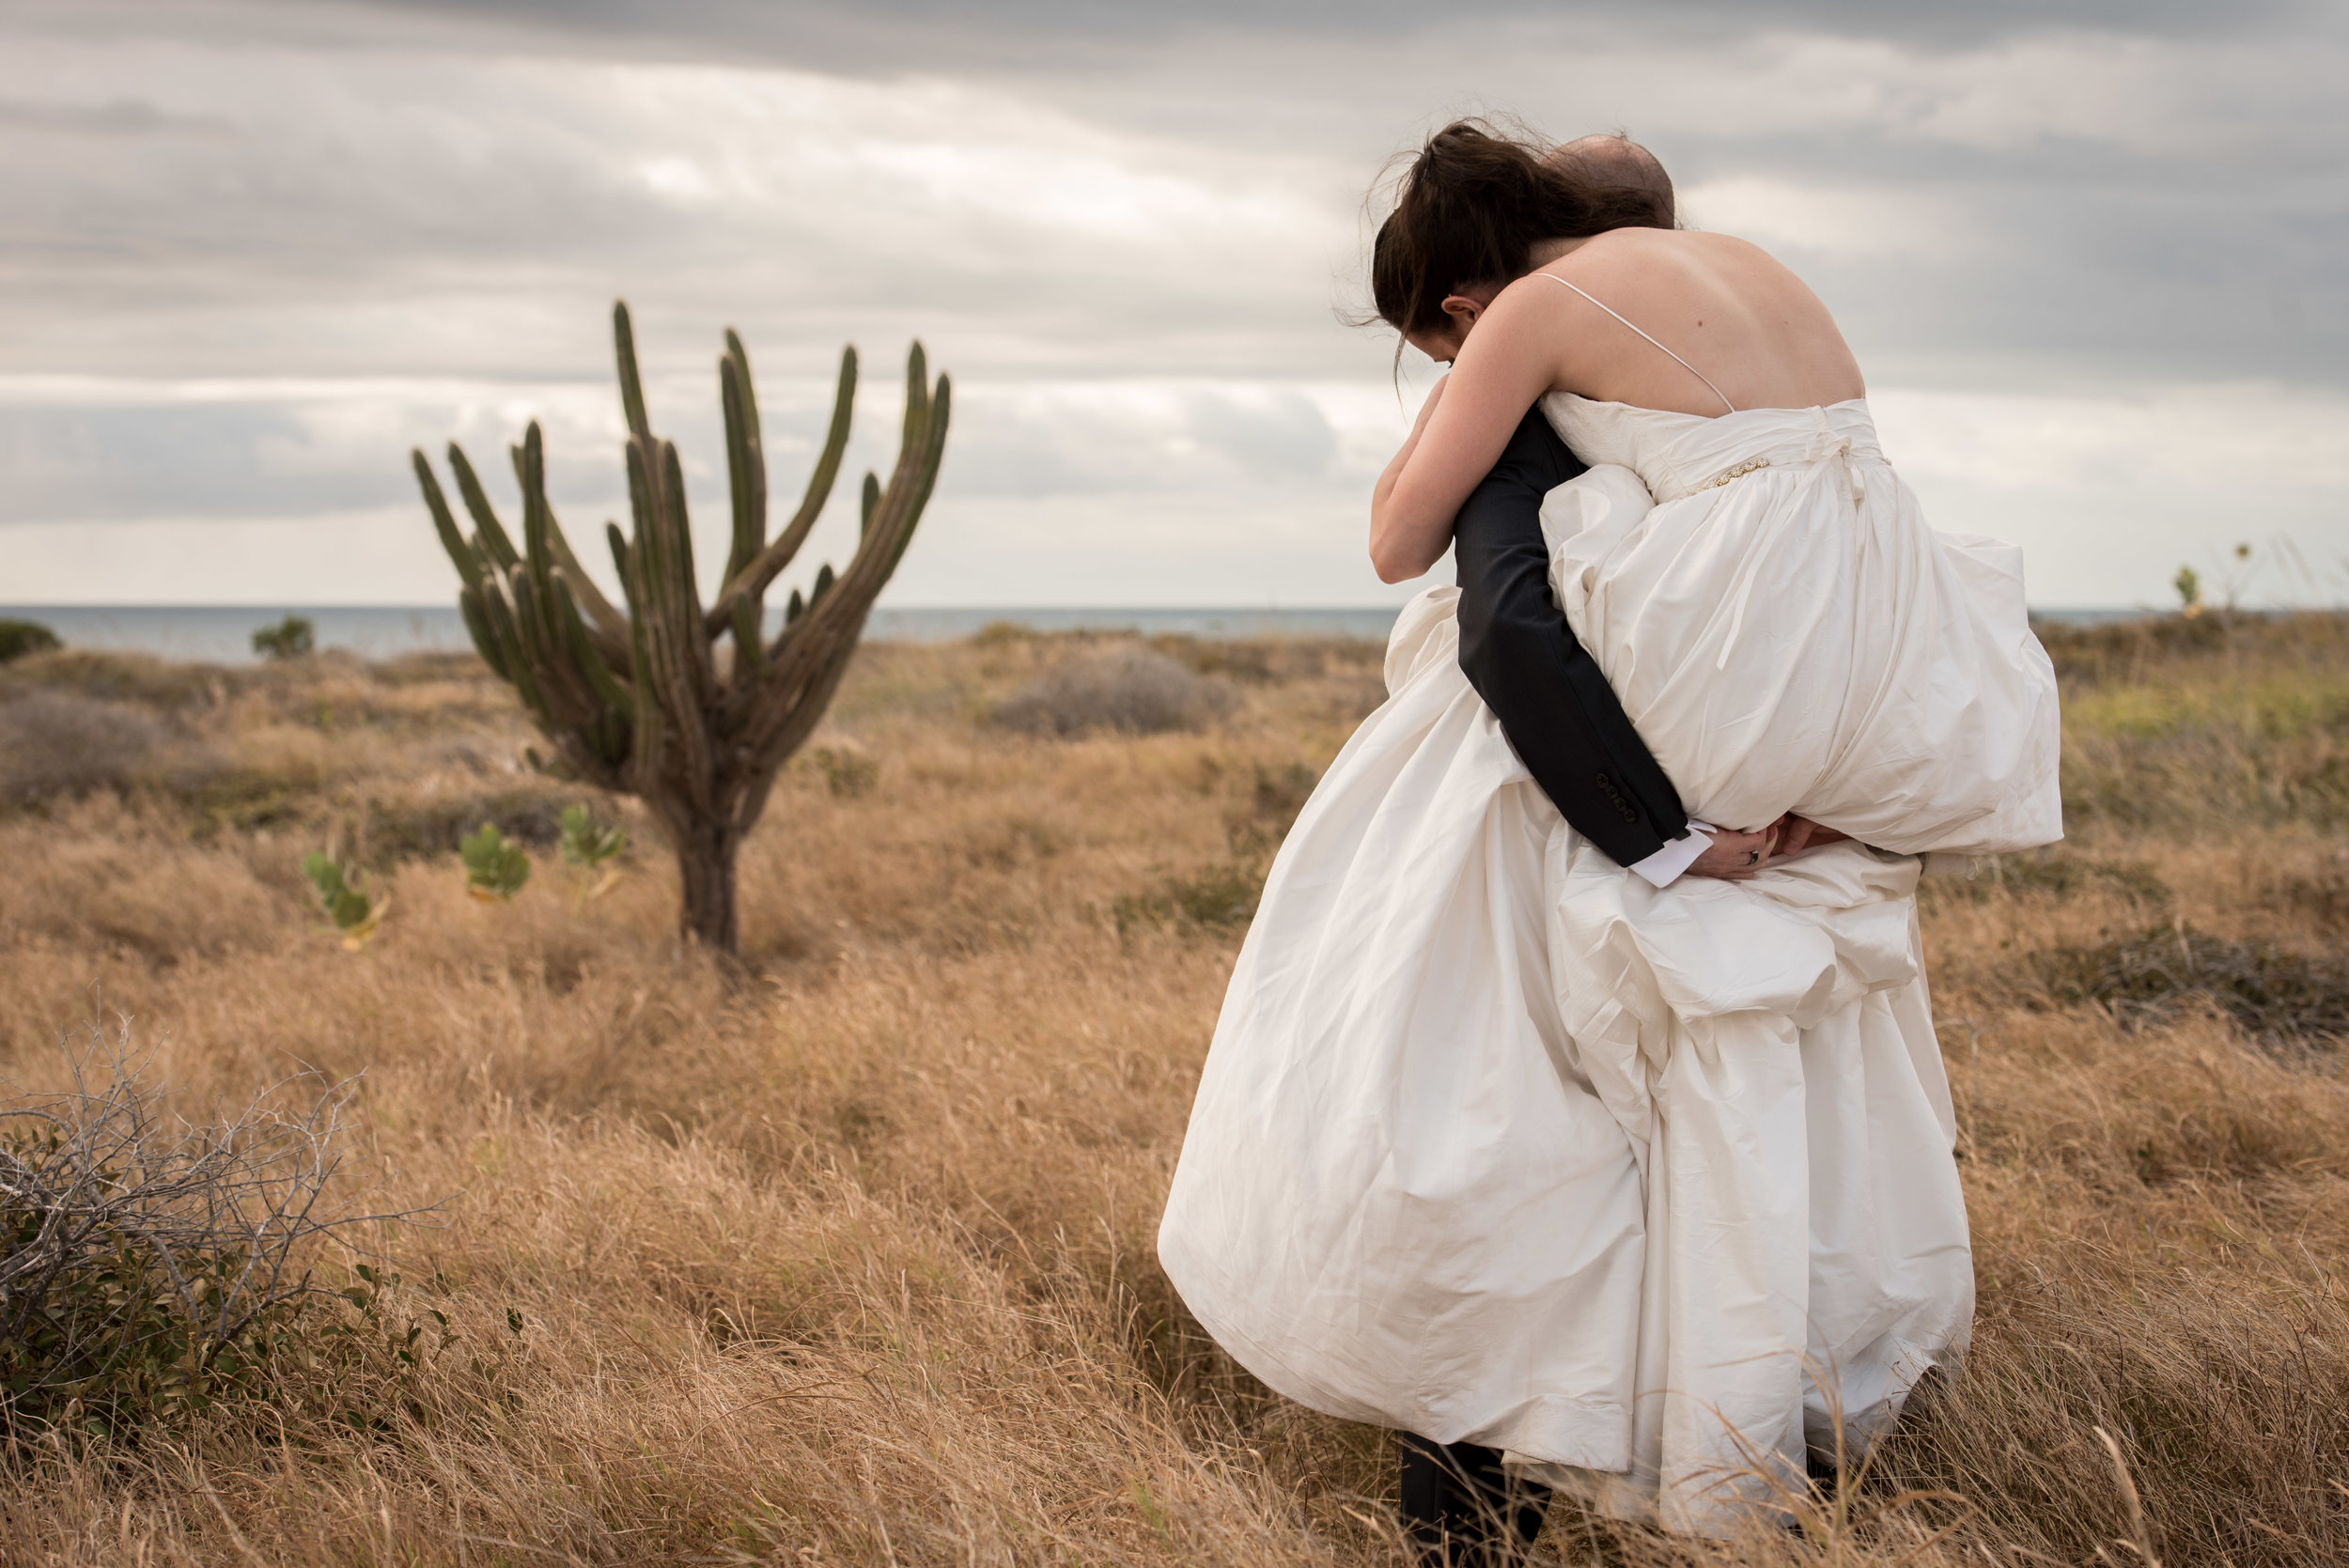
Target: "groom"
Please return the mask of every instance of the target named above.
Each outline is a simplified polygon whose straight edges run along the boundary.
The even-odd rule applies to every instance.
[[[1693,832],[1675,788],[1653,757],[1594,660],[1581,648],[1548,589],[1549,556],[1538,516],[1546,494],[1586,470],[1535,408],[1528,411],[1495,467],[1463,505],[1454,524],[1461,666],[1535,782],[1572,827],[1611,858],[1660,886],[1685,873],[1739,876],[1744,854],[1764,836]],[[1548,1489],[1507,1481],[1497,1451],[1471,1443],[1439,1444],[1408,1433],[1401,1438],[1401,1499],[1406,1524],[1423,1562],[1460,1564],[1507,1561],[1506,1536],[1528,1546],[1541,1529]],[[1551,154],[1592,179],[1638,191],[1649,199],[1653,227],[1676,227],[1672,186],[1661,164],[1644,148],[1619,135],[1595,135],[1567,144]]]
[[[1567,822],[1611,858],[1661,887],[1686,873],[1741,876],[1748,854],[1768,855],[1767,835],[1692,831],[1676,791],[1637,733],[1595,661],[1581,648],[1549,593],[1548,550],[1538,518],[1547,492],[1586,471],[1536,408],[1529,411],[1499,461],[1460,510],[1454,529],[1462,670],[1497,718],[1519,758]],[[1588,179],[1635,192],[1647,200],[1653,227],[1677,226],[1672,185],[1654,155],[1622,135],[1601,133],[1567,144],[1549,155]]]

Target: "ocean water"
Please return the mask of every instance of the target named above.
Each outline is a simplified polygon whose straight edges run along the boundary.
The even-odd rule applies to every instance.
[[[0,606],[0,618],[35,620],[51,628],[68,645],[150,653],[179,660],[234,663],[253,661],[252,631],[293,613],[312,620],[319,647],[345,649],[374,660],[419,651],[462,651],[471,645],[454,605],[397,607],[304,606]],[[1008,622],[1041,630],[1092,629],[1185,634],[1212,639],[1288,635],[1338,636],[1384,640],[1399,610],[1380,607],[1297,609],[1006,607],[1003,608],[880,608],[872,613],[865,639],[933,644],[968,637],[991,623]],[[2077,624],[2136,618],[2150,613],[2139,609],[2035,610],[2040,618]],[[780,629],[780,611],[770,613],[770,631]]]
[[[226,663],[252,661],[251,633],[292,613],[313,621],[318,644],[380,660],[417,651],[462,651],[471,645],[458,611],[450,604],[404,607],[293,606],[81,606],[0,607],[0,618],[32,620],[47,626],[70,646],[151,653],[176,660]],[[967,637],[994,622],[1012,622],[1040,630],[1101,629],[1229,638],[1283,635],[1346,636],[1384,640],[1398,612],[1395,608],[1278,609],[883,608],[871,613],[866,640],[937,643]],[[781,629],[780,610],[770,610],[770,631]]]

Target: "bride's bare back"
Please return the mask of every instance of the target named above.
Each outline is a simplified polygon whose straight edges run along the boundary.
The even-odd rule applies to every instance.
[[[1626,227],[1574,242],[1535,271],[1578,287],[1583,294],[1531,275],[1502,290],[1487,312],[1510,328],[1531,328],[1551,347],[1555,372],[1548,389],[1602,400],[1702,415],[1722,414],[1725,400],[1736,409],[1817,407],[1865,396],[1859,368],[1825,305],[1794,273],[1757,246],[1727,235]]]
[[[1633,226],[1538,248],[1534,270],[1484,299],[1471,292],[1445,301],[1449,329],[1410,334],[1414,345],[1455,367],[1431,395],[1414,431],[1378,483],[1373,505],[1372,555],[1382,578],[1392,582],[1424,573],[1448,548],[1452,518],[1501,453],[1529,405],[1552,391],[1703,417],[1753,409],[1824,406],[1865,396],[1861,372],[1828,310],[1799,278],[1758,247],[1729,236]]]

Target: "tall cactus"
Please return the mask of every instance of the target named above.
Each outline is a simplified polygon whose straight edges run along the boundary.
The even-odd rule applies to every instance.
[[[673,844],[682,874],[681,931],[729,955],[738,950],[736,868],[739,846],[761,814],[777,771],[812,732],[833,694],[874,602],[902,556],[936,482],[948,426],[951,383],[942,374],[931,387],[921,345],[910,348],[900,455],[886,485],[869,472],[863,482],[861,543],[845,572],[821,567],[806,598],[792,591],[779,635],[764,640],[764,594],[798,552],[833,487],[848,434],[858,368],[854,348],[844,350],[830,430],[799,507],[771,541],[767,536],[767,473],[747,354],[730,329],[719,365],[731,482],[732,544],[715,603],[704,607],[697,582],[677,449],[651,433],[628,311],[623,301],[613,311],[634,533],[605,528],[626,603],[615,607],[583,571],[547,501],[542,434],[535,421],[510,453],[522,495],[521,547],[518,551],[461,449],[452,442],[446,456],[474,532],[463,533],[424,453],[411,455],[439,536],[462,580],[459,606],[480,656],[519,692],[555,754],[534,765],[644,800]]]

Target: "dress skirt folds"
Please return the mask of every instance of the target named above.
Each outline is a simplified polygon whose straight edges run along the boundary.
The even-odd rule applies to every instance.
[[[1278,856],[1220,1017],[1159,1234],[1159,1257],[1188,1306],[1222,1346],[1276,1390],[1331,1415],[1505,1449],[1513,1465],[1610,1512],[1705,1534],[1730,1531],[1803,1473],[1803,1450],[1857,1452],[1889,1425],[1921,1374],[1963,1353],[1973,1289],[1949,1094],[1932,1026],[1913,897],[1923,860],[2015,849],[2059,837],[2055,682],[2025,619],[2015,551],[1933,533],[1876,449],[1863,403],[1696,417],[1553,397],[1547,411],[1592,468],[1544,507],[1559,600],[1695,815],[1743,828],[1796,809],[1855,835],[1735,883],[1686,877],[1660,891],[1613,864],[1559,818],[1458,669],[1454,589],[1423,593],[1400,616],[1387,654],[1388,697],[1335,759]]]

